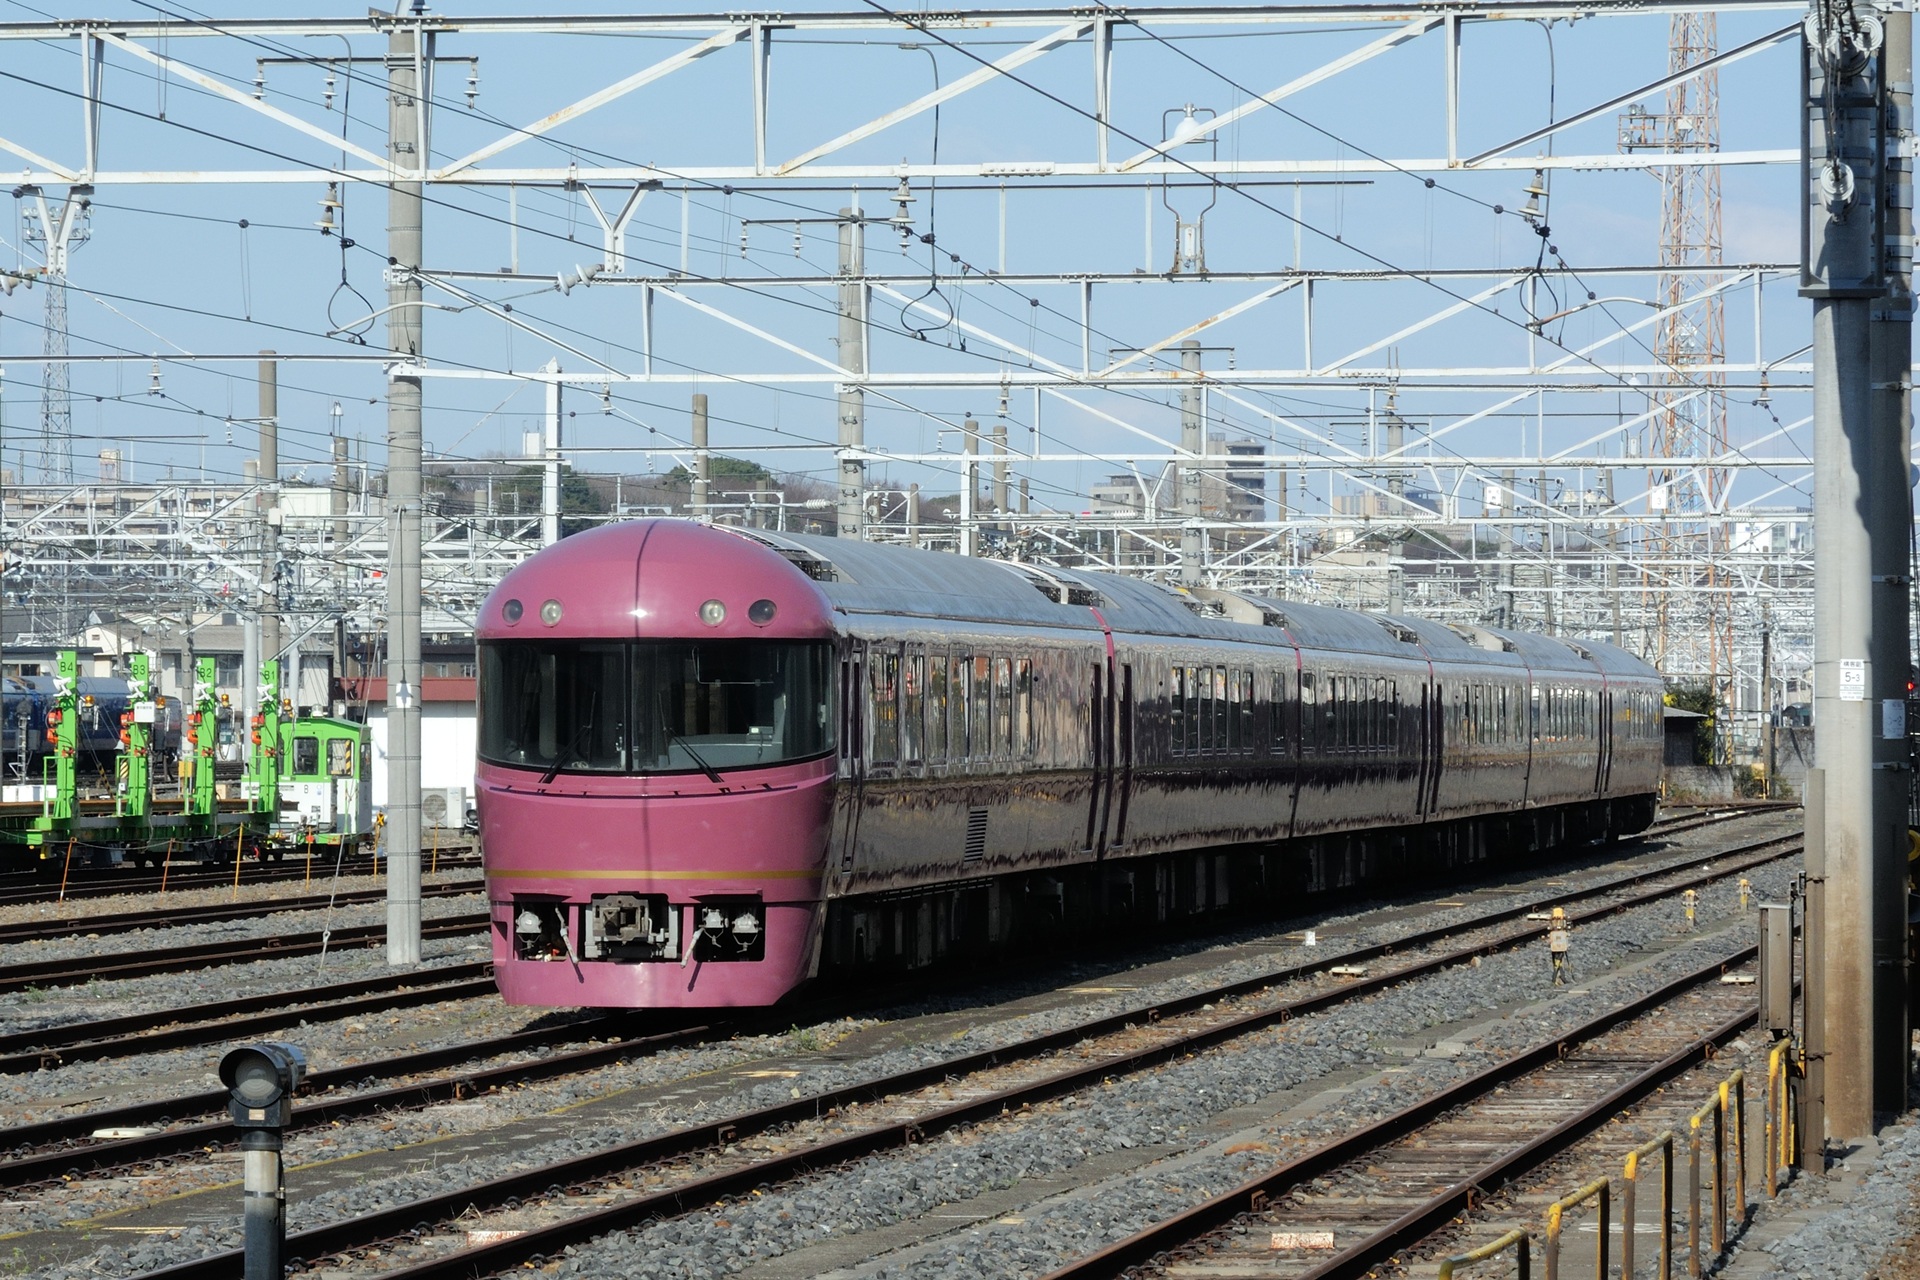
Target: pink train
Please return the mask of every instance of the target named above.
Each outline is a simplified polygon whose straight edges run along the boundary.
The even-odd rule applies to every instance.
[[[1662,751],[1661,680],[1649,666],[1609,645],[1366,614],[1208,589],[1176,590],[1138,579],[858,542],[649,520],[596,528],[544,550],[508,574],[481,608],[478,790],[498,987],[515,1004],[649,1008],[769,1005],[817,976],[914,966],[1150,926],[1191,913],[1297,902],[1299,894],[1396,879],[1439,879],[1465,866],[1569,842],[1614,840],[1651,824]]]

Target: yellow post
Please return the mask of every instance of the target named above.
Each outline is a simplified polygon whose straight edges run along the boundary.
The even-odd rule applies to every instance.
[[[309,828],[307,832],[306,871],[305,883],[310,887],[314,850],[313,831]]]
[[[170,859],[176,842],[170,838],[163,861],[160,894],[164,896],[168,874],[170,869]]]
[[[63,902],[67,886],[71,863],[71,859],[76,838],[70,836],[63,863],[63,872],[58,901]]]
[[[240,879],[242,860],[242,852],[244,837],[244,827],[239,827],[236,832],[235,868],[231,896],[231,900],[237,900],[237,891]]]

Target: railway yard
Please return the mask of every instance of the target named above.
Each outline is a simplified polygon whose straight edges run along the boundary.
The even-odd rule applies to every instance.
[[[176,885],[158,912],[149,896],[10,899],[0,909],[0,1105],[6,1113],[4,1270],[29,1277],[239,1275],[238,1154],[211,1067],[227,1043],[263,1036],[300,1045],[312,1067],[287,1136],[289,1259],[310,1276],[549,1274],[634,1277],[1431,1275],[1440,1261],[1542,1221],[1549,1203],[1611,1174],[1616,1238],[1624,1156],[1665,1129],[1675,1132],[1674,1265],[1689,1255],[1688,1122],[1739,1071],[1746,1155],[1721,1175],[1732,1275],[1758,1274],[1802,1248],[1794,1213],[1830,1232],[1833,1215],[1806,1211],[1804,1179],[1771,1201],[1765,1186],[1769,1041],[1753,1024],[1754,903],[1785,898],[1800,868],[1797,808],[1669,813],[1644,839],[1434,894],[1327,904],[1309,915],[1110,947],[1104,952],[879,990],[833,991],[770,1010],[639,1015],[510,1008],[492,994],[476,878],[454,859],[426,879],[424,965],[395,975],[362,943],[378,882],[251,867],[240,884]],[[1634,1235],[1642,1273],[1660,1257],[1658,1176],[1645,1173]],[[1571,921],[1570,982],[1555,987],[1541,920],[1558,905]],[[1594,1218],[1568,1211],[1566,1274],[1590,1274]],[[1707,1152],[1698,1231],[1702,1262],[1714,1266],[1712,1151]],[[1908,1248],[1884,1228],[1845,1247]]]

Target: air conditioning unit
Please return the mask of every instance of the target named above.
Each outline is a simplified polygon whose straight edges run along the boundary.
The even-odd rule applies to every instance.
[[[422,789],[422,826],[458,829],[464,824],[466,809],[466,789],[462,787],[430,787]]]

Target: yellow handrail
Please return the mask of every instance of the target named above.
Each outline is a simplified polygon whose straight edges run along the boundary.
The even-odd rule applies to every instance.
[[[1570,1195],[1551,1204],[1546,1211],[1545,1254],[1546,1280],[1558,1280],[1559,1249],[1564,1212],[1596,1197],[1599,1205],[1598,1241],[1596,1256],[1596,1280],[1606,1280],[1609,1263],[1610,1231],[1611,1180],[1603,1176]]]
[[[1495,1257],[1510,1248],[1516,1248],[1517,1274],[1518,1280],[1530,1280],[1530,1234],[1523,1228],[1514,1228],[1490,1243],[1463,1254],[1453,1256],[1441,1261],[1437,1280],[1452,1280],[1456,1267],[1467,1266]]]
[[[1659,1275],[1662,1280],[1671,1280],[1673,1231],[1672,1226],[1674,1148],[1675,1135],[1672,1130],[1666,1130],[1628,1154],[1624,1163],[1622,1205],[1622,1277],[1634,1276],[1636,1261],[1636,1201],[1640,1162],[1658,1152],[1663,1155],[1660,1217],[1661,1259]]]

